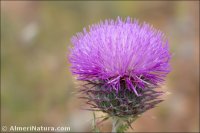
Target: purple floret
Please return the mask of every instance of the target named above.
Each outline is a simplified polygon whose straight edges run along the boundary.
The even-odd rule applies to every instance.
[[[95,82],[98,82],[104,85],[109,90],[116,90],[117,93],[121,89],[125,89],[121,87],[121,83],[125,83],[127,89],[131,90],[139,97],[138,89],[145,89],[151,87],[157,87],[163,82],[165,77],[170,71],[169,61],[171,57],[169,50],[168,43],[163,33],[155,29],[150,25],[146,23],[140,24],[137,20],[133,20],[129,17],[124,21],[118,17],[116,21],[112,20],[106,20],[97,24],[91,25],[87,31],[85,27],[82,33],[79,33],[75,36],[73,36],[71,41],[73,45],[70,51],[70,56],[71,70],[73,74],[77,75],[79,80]]]

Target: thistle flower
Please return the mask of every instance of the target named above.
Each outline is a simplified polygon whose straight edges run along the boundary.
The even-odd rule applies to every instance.
[[[112,117],[116,117],[128,120],[130,118],[136,118],[137,116],[150,109],[162,101],[159,97],[163,92],[156,91],[155,88],[158,88],[163,82],[166,75],[170,72],[169,61],[171,57],[169,51],[168,43],[163,33],[155,29],[150,25],[146,23],[141,24],[136,20],[132,20],[129,16],[124,22],[119,16],[116,21],[112,20],[106,20],[103,22],[89,26],[89,31],[85,27],[82,33],[78,33],[77,35],[73,36],[71,41],[74,46],[71,49],[69,59],[71,63],[71,70],[73,74],[77,75],[78,80],[84,81],[87,83],[82,90],[86,95],[82,98],[88,99],[87,103],[91,105],[91,110],[100,110]]]

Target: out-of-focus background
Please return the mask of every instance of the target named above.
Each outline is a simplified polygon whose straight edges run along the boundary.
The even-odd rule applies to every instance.
[[[80,106],[84,103],[73,93],[78,90],[79,84],[71,74],[69,69],[70,65],[67,59],[68,47],[71,45],[70,40],[71,36],[78,32],[82,31],[82,28],[91,24],[96,23],[107,18],[111,18],[115,19],[119,16],[124,18],[128,16],[139,19],[141,22],[145,21],[164,32],[168,38],[173,57],[171,61],[172,71],[168,76],[165,85],[161,88],[168,93],[163,97],[167,99],[156,108],[145,113],[136,121],[132,124],[135,132],[163,132],[195,132],[199,131],[199,1],[164,1],[166,2],[152,1],[148,2],[130,1],[123,2],[117,1],[113,2],[93,1],[32,1],[1,1],[1,125],[9,126],[13,125],[22,126],[29,126],[33,125],[42,126],[70,126],[72,131],[91,131],[91,126],[92,112],[80,110]],[[111,130],[111,121],[109,120],[99,127],[102,132]]]

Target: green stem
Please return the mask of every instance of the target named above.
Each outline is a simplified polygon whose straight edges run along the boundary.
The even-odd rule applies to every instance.
[[[113,117],[112,122],[112,132],[116,132],[115,133],[119,131],[118,129],[122,124],[122,122],[119,118]]]

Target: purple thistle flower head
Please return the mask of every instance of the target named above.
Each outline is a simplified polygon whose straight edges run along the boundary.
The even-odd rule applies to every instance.
[[[118,17],[116,21],[112,20],[106,20],[97,24],[91,25],[87,31],[85,27],[82,33],[78,33],[77,35],[72,37],[72,42],[73,46],[70,50],[70,54],[69,58],[71,65],[71,70],[73,74],[77,75],[79,80],[86,82],[83,89],[79,90],[85,95],[80,98],[86,99],[91,108],[87,110],[98,111],[102,111],[106,113],[111,117],[115,117],[123,120],[129,125],[141,114],[150,109],[154,108],[159,103],[163,101],[159,97],[164,93],[154,90],[162,84],[166,76],[170,71],[169,63],[171,56],[169,50],[168,43],[163,33],[155,29],[150,25],[146,23],[140,24],[137,20],[133,20],[129,17],[124,21]]]
[[[124,21],[118,17],[116,21],[112,20],[106,20],[97,24],[91,25],[88,31],[84,28],[83,32],[73,36],[71,41],[74,46],[71,49],[70,57],[69,59],[72,65],[71,70],[73,74],[77,75],[79,80],[88,81],[92,82],[96,84],[101,84],[106,91],[113,91],[113,90],[117,93],[127,89],[131,92],[135,92],[136,96],[141,96],[140,91],[151,88],[156,88],[163,82],[166,75],[170,72],[169,61],[171,57],[169,50],[168,43],[164,36],[164,34],[158,30],[155,29],[150,25],[146,23],[140,24],[137,20],[133,20],[129,17]]]

